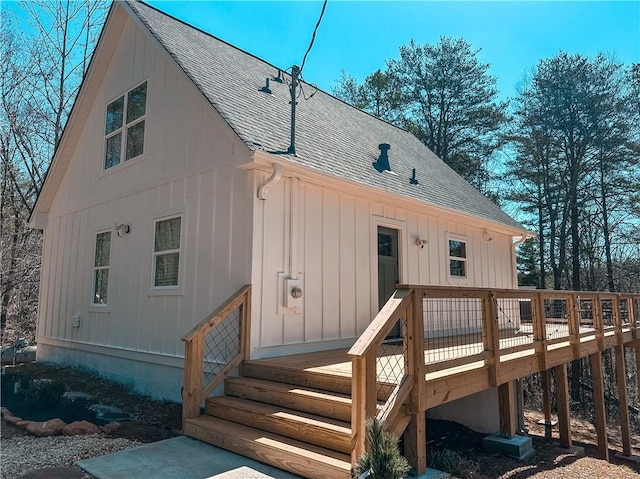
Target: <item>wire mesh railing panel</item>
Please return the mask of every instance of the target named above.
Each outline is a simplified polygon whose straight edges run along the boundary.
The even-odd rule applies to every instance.
[[[633,301],[633,321],[636,326],[636,327],[640,327],[640,298],[634,298]]]
[[[426,344],[426,363],[430,364],[452,360],[481,353],[484,349],[482,337],[482,322],[483,306],[481,298],[423,298],[423,307],[424,325]]]
[[[499,341],[500,349],[504,349],[532,344],[534,341],[534,332],[532,303],[531,299],[525,298],[498,298],[497,303],[499,335]]]
[[[570,333],[568,319],[568,303],[566,299],[552,298],[544,298],[544,312],[545,326],[547,339],[555,339],[569,336]]]
[[[402,380],[406,373],[406,369],[405,358],[407,354],[408,345],[402,331],[406,331],[406,314],[403,314],[399,319],[387,337],[377,349],[376,358],[376,372],[377,390],[387,390],[391,387],[398,385]]]
[[[603,327],[605,328],[609,327],[613,327],[615,323],[615,317],[613,299],[601,299],[601,311]]]
[[[204,336],[203,373],[202,384],[205,389],[229,363],[240,354],[241,326],[241,314],[240,307],[238,307],[219,323],[217,327]]]
[[[619,302],[619,306],[620,318],[621,325],[628,326],[631,322],[629,307],[629,299],[625,298],[620,298]]]
[[[578,317],[580,332],[586,332],[595,329],[594,314],[594,300],[590,298],[582,298],[578,297],[576,300]]]

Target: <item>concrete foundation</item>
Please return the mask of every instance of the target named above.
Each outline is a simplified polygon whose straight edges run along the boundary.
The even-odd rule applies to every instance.
[[[488,452],[498,453],[521,460],[527,459],[529,457],[534,454],[532,440],[530,437],[517,435],[511,438],[506,438],[497,434],[493,434],[484,438],[483,439],[483,449]]]
[[[477,432],[490,434],[500,429],[498,401],[498,392],[497,388],[492,388],[481,392],[461,398],[431,409],[427,410],[427,417],[433,419],[437,419],[453,421],[466,426]]]

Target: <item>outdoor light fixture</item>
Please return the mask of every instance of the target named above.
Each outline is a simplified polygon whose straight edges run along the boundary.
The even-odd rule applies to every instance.
[[[427,245],[428,241],[425,239],[423,239],[417,238],[415,244],[421,248],[422,250],[424,247],[426,243]]]
[[[116,224],[115,223],[114,228],[118,237],[123,237],[123,235],[128,234],[130,231],[130,225],[126,224]]]

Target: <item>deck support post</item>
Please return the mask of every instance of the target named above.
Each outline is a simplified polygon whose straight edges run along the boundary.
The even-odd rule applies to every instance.
[[[500,435],[510,438],[516,436],[516,427],[517,421],[516,414],[516,394],[515,381],[510,381],[503,384],[498,387],[499,406],[500,428]]]
[[[599,458],[609,462],[608,441],[606,415],[604,392],[604,388],[601,353],[599,352],[589,356],[593,379],[593,391],[596,422],[596,426],[598,442],[598,450]]]
[[[616,346],[614,349],[615,353],[616,373],[619,401],[619,409],[621,428],[623,452],[624,456],[632,456],[631,443],[631,439],[629,417],[626,375],[625,366],[624,346]]]
[[[487,296],[483,298],[483,335],[484,349],[491,355],[487,359],[487,363],[489,367],[489,386],[494,387],[498,386],[497,378],[499,365],[500,361],[498,319],[497,301],[495,292],[491,291]]]
[[[426,420],[424,412],[416,414],[412,414],[410,422],[404,436],[404,449],[405,455],[414,473],[418,476],[424,473],[427,469],[426,450]]]
[[[570,416],[570,412],[569,389],[568,384],[567,363],[555,367],[557,407],[558,411],[559,434],[560,446],[567,449],[572,447]]]
[[[407,310],[407,318],[408,372],[413,378],[413,384],[409,399],[409,412],[411,416],[410,422],[404,436],[405,456],[416,475],[422,475],[426,470],[426,420],[425,416],[426,408],[424,394],[425,371],[424,342],[423,295],[414,289],[413,294],[413,302]]]
[[[552,427],[553,425],[551,417],[550,385],[549,370],[544,370],[540,372],[542,384],[543,400],[544,425],[545,427],[545,437],[550,440],[552,436]]]
[[[636,375],[640,374],[640,346],[636,345],[634,347],[636,367]],[[636,381],[638,389],[638,397],[640,397],[640,379],[637,378]],[[640,312],[636,313],[640,315]]]

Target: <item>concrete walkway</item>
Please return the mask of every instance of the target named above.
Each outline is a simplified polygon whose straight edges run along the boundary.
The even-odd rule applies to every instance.
[[[299,477],[281,470],[187,437],[181,436],[102,456],[75,462],[77,466],[99,479],[263,479],[300,479]]]

